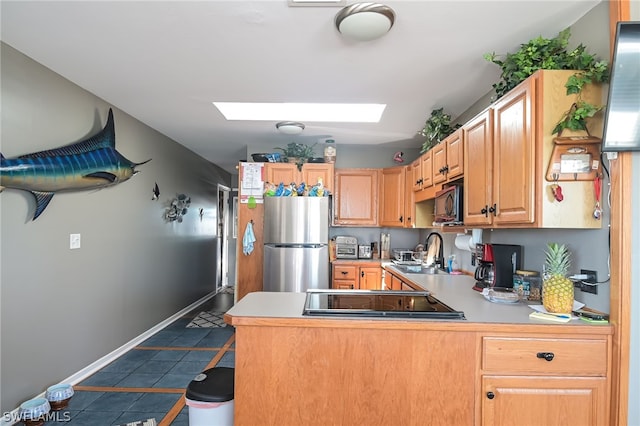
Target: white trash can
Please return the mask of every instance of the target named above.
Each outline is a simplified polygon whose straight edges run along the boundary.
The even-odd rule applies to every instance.
[[[204,371],[195,377],[188,385],[185,397],[186,405],[188,406],[189,426],[233,426],[234,416],[234,369],[227,367],[216,367]]]

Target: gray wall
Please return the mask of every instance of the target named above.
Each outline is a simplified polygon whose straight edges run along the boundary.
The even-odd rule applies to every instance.
[[[1,228],[1,412],[12,410],[21,403],[88,366],[214,290],[215,283],[217,182],[230,186],[230,176],[219,168],[114,107],[116,149],[134,163],[152,158],[151,162],[139,167],[140,174],[116,186],[94,191],[58,193],[37,221],[30,221],[35,207],[34,197],[27,192],[7,189],[0,196]],[[1,121],[2,153],[9,158],[82,140],[103,128],[110,105],[33,61],[5,44],[1,44],[2,102]],[[191,195],[192,204],[182,223],[165,223],[162,216],[166,202],[178,192]],[[82,248],[69,250],[70,233],[81,233]],[[161,192],[159,201],[151,201],[153,182],[158,183]],[[198,215],[199,208],[206,210],[203,220]]]

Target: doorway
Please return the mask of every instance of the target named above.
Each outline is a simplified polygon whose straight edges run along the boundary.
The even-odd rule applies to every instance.
[[[229,220],[230,216],[229,211],[230,188],[220,184],[218,186],[217,243],[217,254],[218,252],[216,267],[216,283],[215,292],[217,293],[224,287],[229,285],[228,275],[229,267]]]

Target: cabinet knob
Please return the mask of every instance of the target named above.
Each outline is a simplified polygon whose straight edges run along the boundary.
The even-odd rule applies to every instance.
[[[485,206],[480,212],[486,216],[484,217],[488,217],[488,207],[486,204]]]
[[[403,216],[400,216],[399,218],[399,222],[402,223],[403,223]]]
[[[554,358],[554,353],[550,352],[540,352],[538,353],[537,354],[537,358],[544,359],[549,362],[553,360]]]
[[[346,275],[349,273],[346,271],[341,271],[341,274]]]
[[[494,205],[489,208],[489,212],[492,213],[493,213],[494,217],[496,215],[497,209],[495,202]]]
[[[490,398],[490,400],[495,398],[495,394],[493,392],[489,391],[486,395],[489,400]]]
[[[363,277],[365,276],[364,270],[363,272],[362,270],[360,276]]]

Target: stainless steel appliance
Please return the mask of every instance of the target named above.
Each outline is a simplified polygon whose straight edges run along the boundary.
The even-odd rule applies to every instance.
[[[369,259],[373,258],[372,257],[372,249],[371,244],[367,244],[369,245],[358,245],[358,258]]]
[[[434,203],[434,221],[438,223],[444,223],[454,225],[463,223],[462,192],[462,185],[458,184],[454,184],[437,192],[436,191]]]
[[[329,220],[329,197],[264,197],[264,249],[263,290],[268,291],[304,292],[308,289],[329,289],[329,253],[328,242]]]
[[[341,259],[358,259],[358,242],[356,237],[350,236],[335,236],[336,250],[336,258]]]
[[[485,288],[489,287],[508,288],[513,288],[513,275],[515,271],[521,268],[523,249],[521,245],[495,244],[476,244],[476,259],[479,261],[475,271],[475,276],[476,282],[473,289],[480,291]]]
[[[363,290],[308,290],[302,315],[334,316],[345,317],[387,317],[449,319],[466,319],[463,312],[455,310],[434,297],[429,292],[415,291]]]

